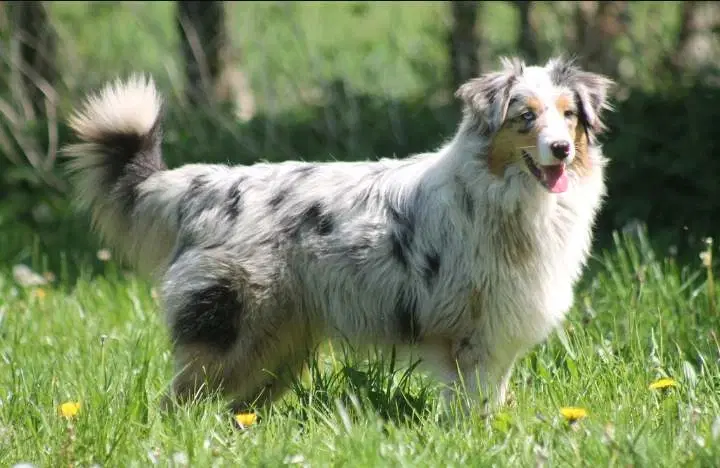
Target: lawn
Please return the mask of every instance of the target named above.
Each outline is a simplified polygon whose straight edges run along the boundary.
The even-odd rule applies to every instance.
[[[168,340],[151,286],[106,258],[99,274],[82,273],[72,282],[59,275],[52,284],[21,288],[8,272],[0,275],[0,467],[26,462],[41,466],[146,466],[153,463],[163,466],[278,466],[284,464],[317,466],[530,466],[536,464],[586,466],[714,466],[720,458],[720,347],[717,334],[720,315],[708,288],[709,271],[699,259],[693,267],[680,268],[673,259],[656,258],[643,238],[617,238],[615,248],[597,255],[578,293],[576,305],[562,330],[519,362],[512,380],[513,403],[494,414],[446,417],[438,409],[438,388],[427,377],[390,364],[387,358],[351,354],[338,342],[321,349],[296,387],[277,405],[259,413],[255,423],[242,428],[217,400],[202,401],[168,415],[159,412],[158,403],[172,375]],[[562,407],[580,407],[588,414],[572,424],[561,415]],[[58,406],[69,401],[81,404],[75,416],[63,417]],[[648,388],[660,378],[672,378],[676,385],[666,389]]]

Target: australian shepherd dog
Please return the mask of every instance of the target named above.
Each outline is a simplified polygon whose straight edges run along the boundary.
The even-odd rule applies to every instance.
[[[172,342],[176,373],[167,396],[176,403],[209,391],[218,391],[236,408],[273,401],[288,388],[289,376],[300,371],[313,348],[324,338],[342,338],[356,344],[409,350],[458,396],[459,381],[471,402],[504,403],[514,362],[561,324],[573,301],[573,289],[589,257],[594,220],[605,196],[604,169],[606,162],[598,142],[611,79],[582,70],[570,60],[555,57],[543,66],[528,66],[517,59],[503,59],[500,69],[466,82],[455,93],[463,105],[463,117],[453,138],[436,150],[399,159],[359,162],[261,162],[251,165],[189,164],[169,170],[162,160],[161,98],[150,78],[138,75],[111,83],[87,99],[68,121],[79,142],[65,148],[79,204],[91,211],[94,226],[103,238],[140,272],[156,279]]]

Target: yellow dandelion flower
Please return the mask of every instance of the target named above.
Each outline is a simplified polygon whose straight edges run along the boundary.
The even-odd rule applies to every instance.
[[[75,417],[78,413],[80,411],[81,405],[79,402],[64,402],[59,407],[59,412],[62,417],[69,419]]]
[[[663,378],[654,382],[649,385],[649,389],[654,390],[661,390],[670,388],[678,386],[678,383],[674,379],[668,378]]]
[[[238,425],[244,428],[248,427],[256,423],[257,419],[257,415],[254,413],[237,413],[234,418]]]
[[[40,300],[43,300],[46,296],[47,294],[45,290],[41,288],[38,288],[33,291],[32,295]]]
[[[577,407],[564,407],[560,409],[560,413],[564,419],[572,423],[586,417],[588,413],[585,409]]]

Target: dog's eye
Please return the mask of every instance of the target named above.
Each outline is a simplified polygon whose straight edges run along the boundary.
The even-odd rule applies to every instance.
[[[523,112],[520,116],[522,119],[529,122],[535,120],[536,116],[534,112],[530,111]]]
[[[575,116],[576,114],[574,110],[566,110],[564,113],[565,118],[571,118]]]

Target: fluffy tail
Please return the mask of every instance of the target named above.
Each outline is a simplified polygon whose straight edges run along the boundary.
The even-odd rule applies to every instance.
[[[174,245],[177,228],[158,203],[147,199],[153,195],[142,188],[143,184],[156,174],[166,170],[161,151],[162,131],[160,121],[162,102],[151,79],[136,75],[124,82],[118,81],[108,84],[99,93],[89,96],[69,119],[69,125],[81,142],[65,148],[64,153],[70,158],[69,167],[76,199],[82,208],[91,210],[94,226],[111,246],[140,269],[149,272],[159,267]]]

